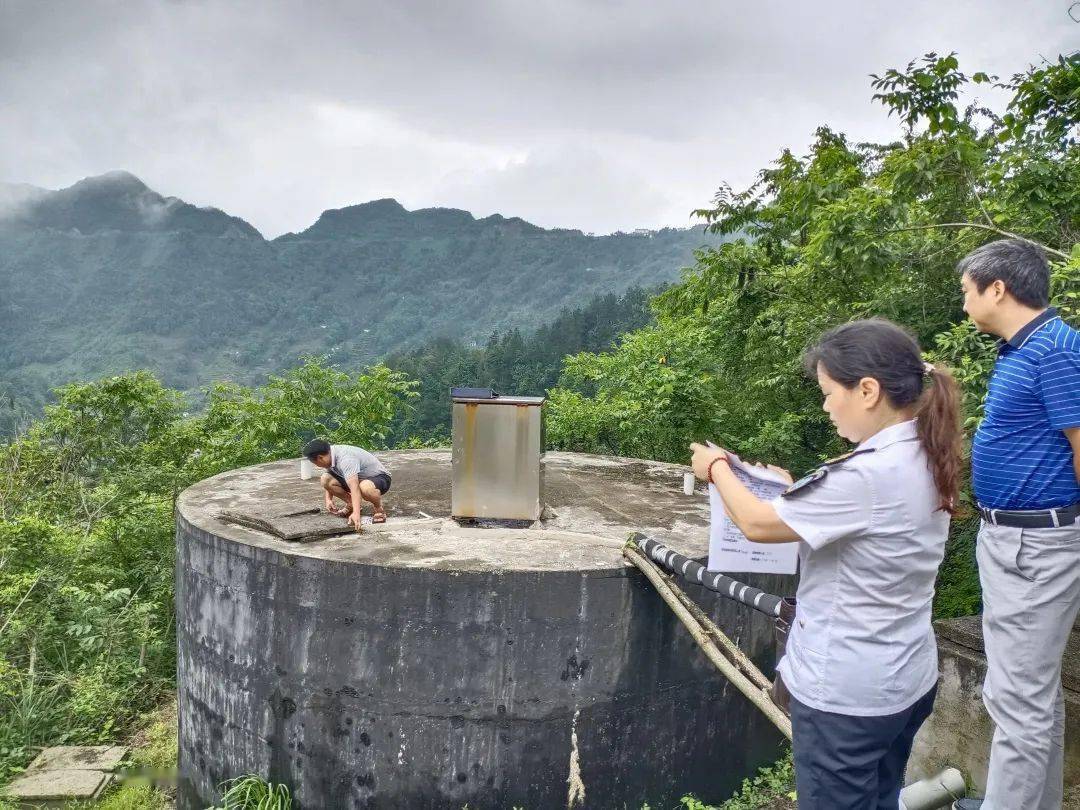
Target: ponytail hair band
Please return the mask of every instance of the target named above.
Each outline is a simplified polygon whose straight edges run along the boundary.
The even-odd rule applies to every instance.
[[[924,362],[923,367],[923,375],[928,376],[932,374],[936,370],[934,365],[928,362]]]

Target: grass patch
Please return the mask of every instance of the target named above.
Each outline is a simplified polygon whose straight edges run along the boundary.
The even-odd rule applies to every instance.
[[[795,810],[794,773],[793,761],[790,752],[771,766],[759,769],[757,775],[744,780],[740,789],[736,794],[719,806],[708,805],[692,796],[684,796],[681,800],[681,805],[684,810]]]
[[[174,786],[178,750],[176,705],[173,699],[165,706],[146,716],[147,725],[129,742],[132,747],[127,773],[118,786],[110,790],[101,801],[92,804],[70,803],[64,810],[166,810],[174,808],[175,792]],[[0,810],[9,810],[1,804]]]
[[[290,791],[285,785],[269,783],[256,775],[245,775],[229,781],[223,785],[224,791],[220,805],[209,810],[292,810],[292,801]]]

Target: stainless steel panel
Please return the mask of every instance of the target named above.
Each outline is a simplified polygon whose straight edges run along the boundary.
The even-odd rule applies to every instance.
[[[453,458],[452,465],[452,514],[456,517],[526,520],[539,520],[543,508],[542,411],[540,399],[524,403],[469,401],[454,401],[452,416]]]

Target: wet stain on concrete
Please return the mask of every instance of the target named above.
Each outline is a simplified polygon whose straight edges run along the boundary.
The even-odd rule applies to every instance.
[[[572,655],[566,660],[566,664],[560,675],[561,680],[565,681],[572,680],[580,680],[589,668],[589,662],[586,658],[579,662],[576,655]]]

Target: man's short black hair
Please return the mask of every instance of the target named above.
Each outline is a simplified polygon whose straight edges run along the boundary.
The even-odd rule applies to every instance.
[[[981,294],[994,281],[1002,281],[1007,291],[1019,302],[1033,308],[1046,308],[1049,303],[1050,268],[1045,254],[1041,247],[1029,241],[1021,239],[1002,239],[984,245],[971,252],[959,262],[957,268],[961,275],[967,274]]]
[[[307,459],[313,461],[319,456],[331,452],[331,445],[326,441],[322,439],[316,439],[311,441],[304,447],[303,454]]]

